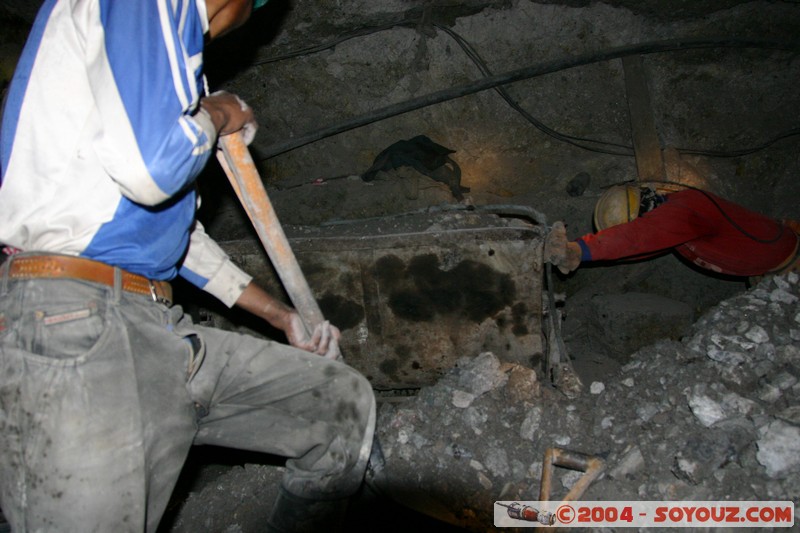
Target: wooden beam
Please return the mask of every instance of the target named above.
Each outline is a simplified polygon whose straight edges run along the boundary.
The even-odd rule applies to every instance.
[[[655,123],[646,76],[641,55],[633,55],[622,58],[626,87],[626,91],[632,130],[633,143],[637,167],[638,181],[664,181],[666,177],[659,138]]]

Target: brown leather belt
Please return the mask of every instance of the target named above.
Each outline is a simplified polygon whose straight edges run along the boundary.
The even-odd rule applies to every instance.
[[[37,256],[21,255],[8,257],[8,278],[12,280],[41,279],[72,279],[98,283],[113,287],[115,283],[115,267],[99,262],[83,258],[57,255],[42,255]],[[121,289],[127,292],[151,297],[154,301],[168,305],[172,305],[172,289],[169,282],[153,280],[120,269],[121,275]]]

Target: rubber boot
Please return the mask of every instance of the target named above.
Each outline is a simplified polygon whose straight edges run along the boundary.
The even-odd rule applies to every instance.
[[[376,432],[374,435],[369,459],[367,465],[364,479],[364,483],[371,492],[382,497],[388,497],[387,490],[388,482],[385,469],[385,458]]]
[[[341,531],[347,508],[348,498],[326,500],[305,498],[289,493],[281,485],[265,530],[269,533],[324,533]]]

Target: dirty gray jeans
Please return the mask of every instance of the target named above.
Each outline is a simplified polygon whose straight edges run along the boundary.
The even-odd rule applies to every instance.
[[[335,498],[349,496],[360,486],[372,442],[375,416],[374,396],[369,382],[353,368],[282,344],[193,324],[178,306],[169,308],[144,297],[102,285],[70,280],[8,280],[2,268],[0,280],[0,507],[14,531],[104,532],[155,531],[191,444],[211,444],[286,456],[287,473],[282,483],[290,493],[309,498]]]

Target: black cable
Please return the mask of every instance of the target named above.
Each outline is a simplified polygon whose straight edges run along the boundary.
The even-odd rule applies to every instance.
[[[390,105],[367,114],[351,118],[341,123],[296,137],[290,140],[277,143],[260,150],[262,156],[261,161],[331,136],[414,110],[500,86],[554,72],[592,63],[634,55],[643,55],[669,51],[725,47],[756,48],[795,51],[800,48],[800,43],[760,39],[698,38],[696,39],[676,39],[643,43],[618,47],[595,53],[589,53],[567,59],[551,60],[477,80],[463,85],[430,93],[404,102]]]
[[[768,239],[762,239],[748,232],[737,223],[730,216],[708,192],[698,188],[689,186],[690,188],[700,191],[719,211],[726,220],[739,232],[746,237],[756,242],[763,244],[771,244],[776,242],[782,238],[786,227],[781,223],[776,221],[778,228],[778,233],[774,238]]]
[[[800,135],[800,127],[793,128],[779,134],[775,137],[760,145],[751,148],[727,151],[704,150],[684,148],[677,148],[678,152],[686,154],[699,155],[722,158],[737,157],[750,154],[762,150],[783,139],[796,135]]]
[[[629,156],[635,155],[631,146],[611,142],[580,137],[562,133],[547,126],[531,115],[514,100],[501,86],[494,88],[508,104],[542,132],[556,139],[590,151],[612,155]],[[375,33],[396,27],[413,26],[419,24],[417,19],[404,19],[383,25],[365,28],[345,33],[333,40],[322,44],[304,48],[282,55],[255,61],[254,65],[266,64],[315,53],[332,48],[341,43],[354,38]],[[800,128],[795,128],[787,131],[760,145],[751,148],[729,151],[708,150],[684,148],[677,150],[683,153],[716,157],[736,157],[749,154],[763,149],[783,139],[800,133]],[[491,76],[491,72],[485,62],[469,43],[453,30],[440,24],[433,24],[433,26],[443,31],[453,38],[466,54],[476,65],[484,76]],[[603,150],[582,145],[582,142],[594,143],[621,148],[624,152],[617,152],[609,150]]]
[[[327,49],[333,48],[337,45],[357,37],[368,35],[396,27],[411,26],[419,22],[414,19],[402,19],[404,20],[389,23],[379,26],[369,27],[345,33],[328,42],[296,50],[282,55],[261,59],[257,59],[251,64],[254,66],[277,62],[302,56],[317,53]]]
[[[626,156],[634,156],[633,147],[626,145],[563,134],[549,127],[534,117],[515,100],[509,94],[502,86],[493,88],[511,107],[542,132],[558,140],[586,150],[613,155]],[[433,25],[451,36],[478,68],[485,77],[491,76],[492,73],[485,62],[474,48],[458,34],[449,28],[437,24]],[[583,145],[582,142],[597,143],[624,149],[624,152],[604,150]]]
[[[612,155],[629,156],[635,156],[634,150],[632,146],[588,138],[580,137],[562,133],[547,126],[531,115],[514,100],[503,87],[495,87],[494,90],[514,109],[541,131],[556,139],[590,151]],[[764,143],[750,148],[726,151],[701,149],[677,148],[678,152],[694,155],[701,155],[713,157],[737,157],[750,154],[762,150],[783,139],[800,134],[800,128],[793,128],[782,133]],[[458,34],[449,28],[434,23],[434,26],[451,36],[468,56],[476,65],[484,76],[488,76],[492,74],[485,62],[469,43]],[[581,145],[581,142],[595,143],[625,149],[623,153],[598,149]]]
[[[523,108],[501,87],[494,88],[507,103],[527,120],[544,133],[556,139],[579,147],[588,150],[612,155],[633,156],[633,147],[610,142],[579,137],[561,133],[549,127],[531,115]],[[353,31],[341,35],[331,41],[297,50],[292,52],[255,61],[253,65],[261,65],[281,61],[315,53],[332,48],[348,40],[397,27],[405,27],[417,25],[418,21],[414,19],[405,19],[400,21]],[[434,23],[433,26],[448,34],[462,49],[465,53],[478,67],[484,76],[488,76],[492,74],[485,62],[469,43],[453,30],[445,26]],[[579,144],[579,142],[595,143],[622,148],[626,151],[622,153],[597,149]]]

